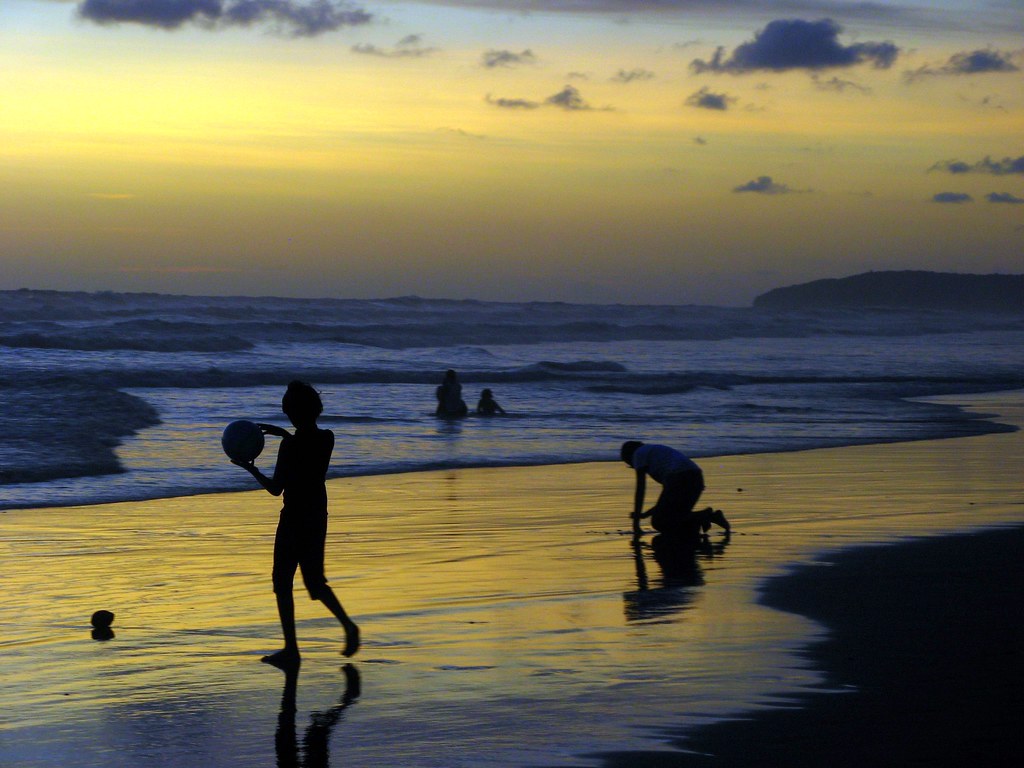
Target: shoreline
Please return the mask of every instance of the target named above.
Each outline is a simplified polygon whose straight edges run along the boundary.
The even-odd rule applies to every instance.
[[[906,438],[902,437],[846,441],[801,447],[782,447],[773,450],[753,449],[749,451],[706,455],[695,453],[691,456],[701,461],[712,461],[723,458],[796,453],[800,452],[898,444],[938,440],[950,440],[1011,432],[1022,427],[1001,423],[997,414],[976,411],[973,416],[967,404],[973,399],[1024,392],[1018,388],[1012,388],[934,395],[897,397],[896,400],[928,402],[945,405],[962,413],[957,422],[963,429],[960,433]],[[367,478],[390,477],[422,473],[522,468],[561,467],[585,464],[617,464],[617,446],[609,450],[610,459],[570,460],[552,462],[503,462],[442,465],[349,474],[328,472],[328,482]],[[0,514],[18,511],[77,508],[124,503],[143,503],[170,499],[249,492],[253,488],[246,486],[211,487],[193,491],[180,490],[170,495],[146,495],[91,501],[75,501],[43,503],[29,502],[0,505]],[[57,476],[40,482],[71,480],[81,477],[101,479],[110,476],[123,476],[127,471],[122,471],[93,475]],[[971,430],[968,425],[977,425]]]
[[[844,552],[865,551],[880,564],[904,546],[925,546],[967,529],[1024,525],[1017,468],[1024,463],[1024,432],[983,436],[705,459],[706,502],[725,509],[735,528],[730,539],[716,532],[705,548],[666,552],[649,533],[635,546],[627,530],[633,480],[627,468],[608,463],[443,471],[332,480],[327,573],[342,602],[363,627],[363,649],[352,660],[363,690],[329,739],[338,765],[457,768],[485,763],[496,766],[689,765],[708,728],[730,742],[732,729],[811,700],[810,712],[824,712],[818,699],[854,702],[854,695],[822,693],[860,680],[832,672],[807,648],[825,635],[819,618],[763,604],[774,578],[807,568],[813,583],[844,573]],[[59,764],[67,768],[201,764],[216,768],[288,765],[276,735],[289,689],[279,672],[257,661],[280,644],[269,574],[278,500],[259,490],[5,515],[0,548],[10,600],[0,607],[6,686],[0,693],[0,760],[26,768]],[[297,579],[296,605],[303,664],[294,705],[299,725],[335,709],[346,688],[339,629],[318,605],[307,600]],[[1024,424],[1024,392],[943,398],[1014,425]],[[970,593],[985,567],[999,574],[993,545],[947,567]],[[91,640],[87,619],[96,608],[115,612],[114,639]],[[941,579],[923,581],[940,622],[952,622]],[[912,618],[904,634],[913,640],[946,636]],[[999,638],[989,625],[973,632],[987,644]],[[860,612],[888,616],[870,596]],[[897,672],[905,677],[915,661],[912,656]],[[960,660],[969,676],[974,657]]]

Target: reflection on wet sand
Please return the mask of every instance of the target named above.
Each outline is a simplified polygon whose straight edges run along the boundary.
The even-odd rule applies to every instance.
[[[351,662],[342,668],[345,679],[345,689],[338,704],[326,710],[311,713],[311,721],[305,731],[300,745],[296,727],[298,667],[291,668],[286,671],[277,728],[275,734],[275,749],[278,768],[330,768],[330,743],[332,731],[341,719],[344,711],[359,698],[361,691],[360,674]]]
[[[648,545],[639,537],[633,537],[631,543],[636,571],[637,589],[623,594],[625,616],[627,621],[645,621],[663,618],[670,614],[687,609],[691,604],[696,594],[696,589],[705,584],[701,561],[709,561],[723,554],[731,539],[727,537],[713,541],[708,536],[702,536],[697,539],[689,539],[656,534]],[[651,585],[645,561],[645,551],[649,551],[661,572],[660,580]]]

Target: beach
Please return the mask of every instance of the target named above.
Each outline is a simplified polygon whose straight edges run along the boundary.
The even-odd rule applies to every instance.
[[[633,474],[618,462],[420,472],[332,479],[327,574],[340,599],[363,628],[363,647],[346,667],[340,627],[295,584],[302,669],[295,681],[258,661],[280,643],[269,573],[278,500],[258,491],[48,509],[9,510],[0,517],[6,600],[0,609],[5,663],[0,716],[0,764],[7,766],[442,766],[843,765],[891,758],[890,764],[963,764],[969,755],[993,766],[1020,743],[1012,720],[991,719],[989,686],[1001,681],[1009,712],[1019,711],[1020,527],[1024,522],[1019,469],[1024,463],[1024,433],[1018,431],[969,437],[701,459],[708,485],[704,501],[723,509],[735,526],[730,538],[713,530],[706,545],[693,550],[666,549],[649,532],[637,546],[628,534]],[[942,397],[1017,427],[1024,425],[1024,393]],[[115,612],[112,640],[92,640],[88,618],[98,608]],[[951,743],[952,723],[972,736]],[[884,730],[874,715],[889,705]]]

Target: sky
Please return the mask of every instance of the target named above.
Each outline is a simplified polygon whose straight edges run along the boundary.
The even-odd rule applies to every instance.
[[[910,269],[982,273],[1024,273],[1024,3],[1019,0],[874,0],[419,0],[3,0],[0,4],[0,288],[360,298],[410,295],[488,300],[743,305],[773,287],[873,270]]]

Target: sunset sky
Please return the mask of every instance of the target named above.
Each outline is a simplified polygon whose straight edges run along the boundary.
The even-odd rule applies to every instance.
[[[1017,0],[875,0],[424,0],[417,2],[302,0],[1,0],[0,5],[0,287],[367,298],[401,296],[590,302],[743,304],[773,286],[882,269],[1024,272],[1024,4]]]

